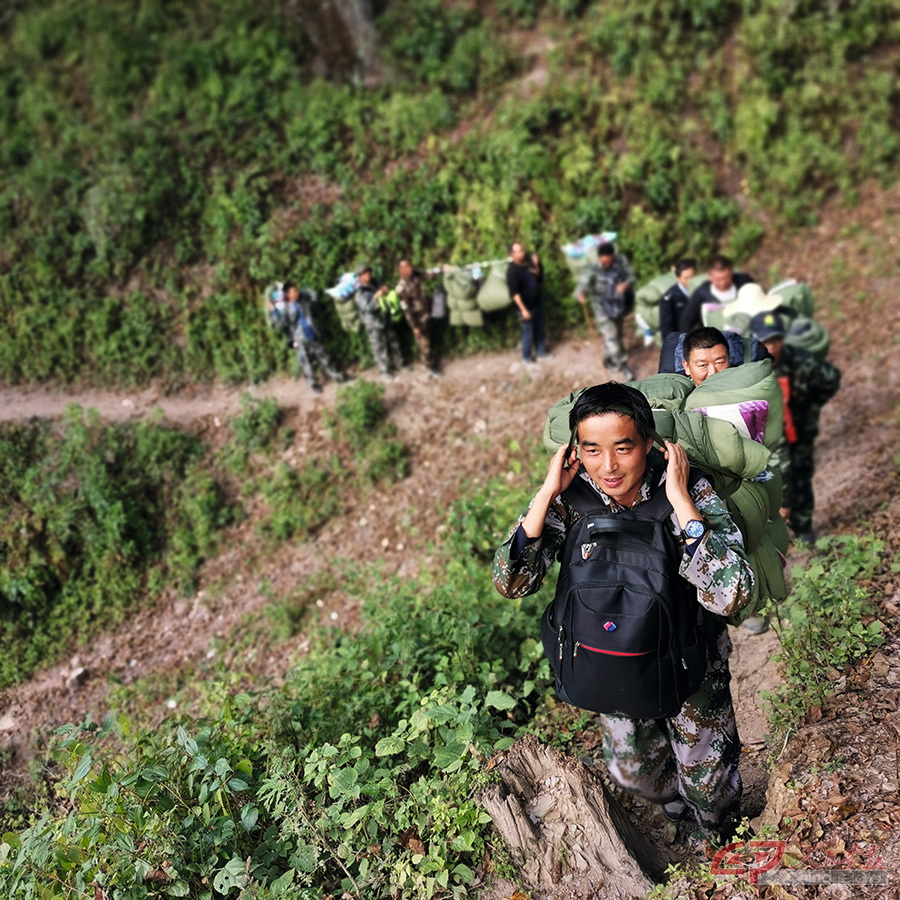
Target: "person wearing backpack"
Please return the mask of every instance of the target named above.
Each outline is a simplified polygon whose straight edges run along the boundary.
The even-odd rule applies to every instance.
[[[332,380],[338,383],[344,383],[348,378],[332,362],[321,340],[312,318],[310,306],[316,297],[316,293],[308,289],[300,291],[294,283],[287,283],[284,288],[285,298],[293,313],[293,346],[296,350],[298,361],[305,378],[314,392],[322,394],[322,388],[313,370],[312,358],[316,359],[319,365]]]
[[[678,323],[678,332],[689,332],[706,323],[705,315],[708,309],[717,309],[735,301],[740,288],[755,281],[750,274],[734,271],[734,264],[731,258],[719,254],[711,261],[707,280],[698,286],[682,309]]]
[[[417,342],[422,360],[428,370],[429,377],[441,377],[441,372],[438,360],[437,347],[432,334],[431,298],[426,296],[425,285],[426,272],[415,269],[409,259],[404,258],[398,261],[399,280],[395,290],[400,302],[403,312]]]
[[[561,699],[598,713],[609,774],[624,788],[663,806],[663,815],[676,822],[693,816],[705,840],[727,840],[739,816],[741,784],[738,768],[740,748],[731,697],[728,658],[731,648],[724,617],[735,613],[752,599],[753,577],[739,530],[707,479],[690,468],[684,448],[667,440],[664,452],[653,448],[653,414],[645,396],[630,386],[611,381],[587,389],[577,398],[569,417],[573,440],[553,456],[544,483],[494,558],[493,583],[502,596],[517,598],[536,592],[556,558],[561,562],[556,595],[542,617],[542,637]]]
[[[619,371],[624,381],[629,381],[634,379],[623,343],[623,324],[625,316],[633,309],[635,276],[628,260],[623,254],[617,253],[613,244],[604,242],[597,249],[597,262],[588,266],[576,286],[576,297],[583,306],[590,297],[598,329],[604,340],[603,351],[604,365],[610,372]]]
[[[388,293],[388,289],[374,280],[371,267],[367,264],[362,264],[356,270],[357,283],[354,295],[354,300],[367,335],[374,359],[384,379],[389,380],[393,378],[392,367],[399,369],[403,367],[402,356],[398,339],[392,319],[382,308],[379,302],[383,296]]]
[[[670,334],[678,331],[678,325],[683,311],[690,297],[690,283],[696,274],[696,261],[692,258],[683,258],[676,263],[674,272],[677,280],[662,296],[659,303],[659,329],[660,335],[663,340]]]
[[[819,419],[822,408],[839,390],[842,374],[833,364],[819,359],[808,350],[785,342],[787,327],[784,316],[778,311],[760,312],[751,319],[748,328],[750,334],[764,345],[774,359],[775,373],[785,398],[785,434],[787,450],[782,463],[782,476],[784,484],[783,516],[800,542],[810,544],[816,539],[813,523],[814,503],[813,480],[815,469],[814,446],[819,430]]]

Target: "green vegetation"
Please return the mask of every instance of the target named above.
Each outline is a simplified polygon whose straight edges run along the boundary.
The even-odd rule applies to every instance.
[[[0,498],[4,512],[0,528],[0,593],[4,601],[0,615],[0,687],[29,675],[38,665],[59,654],[70,640],[82,640],[116,623],[136,607],[144,593],[157,594],[166,586],[190,588],[200,562],[216,545],[217,532],[229,519],[230,511],[214,479],[202,467],[203,448],[199,441],[178,431],[147,423],[109,426],[102,423],[96,413],[70,407],[58,434],[48,423],[0,425]]]
[[[70,799],[57,815],[47,815],[19,834],[6,834],[0,847],[0,892],[10,896],[42,896],[39,885],[51,885],[55,898],[74,900],[95,884],[128,898],[174,897],[318,898],[325,892],[349,891],[355,896],[469,896],[491,835],[487,817],[475,800],[489,777],[484,764],[489,754],[508,745],[530,718],[548,688],[547,667],[532,628],[539,602],[531,597],[520,610],[494,593],[481,561],[468,550],[500,540],[495,523],[510,521],[518,502],[499,481],[451,512],[449,525],[463,518],[480,523],[477,531],[449,528],[434,574],[404,581],[366,572],[347,572],[347,589],[363,599],[360,628],[354,634],[322,629],[281,689],[235,695],[216,680],[197,686],[215,713],[201,720],[169,718],[160,725],[121,716],[103,729],[89,723],[64,729],[56,756],[69,774],[56,790]],[[117,731],[118,749],[101,740],[110,726]]]
[[[778,660],[784,674],[784,683],[780,689],[767,695],[774,739],[781,738],[797,728],[813,706],[820,706],[833,691],[836,674],[884,642],[882,622],[878,620],[865,583],[882,559],[883,543],[871,537],[863,538],[843,536],[820,538],[816,544],[816,553],[805,568],[795,567],[792,573],[790,598],[785,603],[772,610],[781,645]]]
[[[336,412],[324,416],[335,437],[338,452],[292,464],[276,456],[290,446],[293,434],[282,427],[282,413],[273,399],[242,398],[242,412],[229,424],[233,435],[217,455],[210,453],[197,438],[158,424],[108,425],[95,412],[72,406],[58,429],[46,422],[0,425],[0,498],[5,512],[0,525],[0,595],[5,601],[0,612],[0,688],[18,681],[104,628],[115,625],[144,601],[159,596],[164,589],[192,590],[201,563],[217,547],[222,529],[243,511],[226,496],[241,494],[248,503],[260,495],[268,508],[260,523],[261,532],[278,540],[306,537],[354,502],[344,487],[347,476],[363,490],[403,478],[408,472],[407,450],[385,418],[382,387],[361,380],[340,390]]]
[[[500,256],[514,234],[544,252],[555,327],[578,320],[556,246],[590,229],[614,229],[644,278],[684,252],[704,254],[719,246],[743,256],[754,249],[766,223],[807,224],[827,194],[839,190],[849,199],[862,178],[893,178],[900,153],[898,130],[897,14],[892,0],[830,5],[667,0],[636,5],[625,0],[504,0],[493,18],[468,4],[391,0],[375,22],[386,76],[380,88],[343,83],[354,62],[331,66],[332,81],[311,77],[317,46],[290,5],[271,0],[210,3],[47,0],[15,4],[0,16],[0,253],[0,375],[11,382],[80,380],[132,386],[150,379],[256,381],[293,365],[289,352],[266,328],[259,298],[264,284],[288,275],[321,290],[364,257],[389,278],[400,253],[428,263]],[[335,359],[369,361],[363,338],[343,336],[327,299],[318,316]],[[458,351],[511,340],[514,317],[498,313],[483,332],[450,331],[447,341]],[[547,76],[522,81],[536,64]]]

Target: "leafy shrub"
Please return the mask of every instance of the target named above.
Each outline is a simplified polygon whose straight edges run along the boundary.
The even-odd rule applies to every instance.
[[[384,579],[376,572],[349,568],[342,586],[362,601],[360,628],[352,636],[321,628],[281,688],[233,696],[219,683],[204,686],[214,716],[193,721],[175,718],[144,728],[120,719],[121,755],[102,741],[103,730],[89,724],[65,729],[58,754],[71,776],[57,789],[70,798],[64,811],[42,817],[19,834],[6,834],[0,847],[0,889],[14,896],[50,878],[60,899],[73,900],[93,884],[136,899],[157,896],[224,896],[316,898],[324,892],[350,891],[359,896],[470,896],[491,837],[487,817],[475,798],[489,777],[483,764],[490,753],[508,746],[530,717],[550,683],[536,629],[538,601],[527,597],[518,608],[495,594],[481,562],[459,552],[466,546],[493,540],[497,516],[480,516],[471,500],[465,513],[453,512],[451,522],[470,521],[472,533],[459,538],[451,533],[431,573],[416,579]],[[485,513],[509,487],[498,482],[485,488],[480,501]]]
[[[0,550],[4,563],[0,576],[0,593],[4,600],[0,621],[0,684],[6,685],[25,677],[37,666],[64,652],[68,641],[83,638],[117,622],[147,594],[169,584],[189,586],[200,562],[215,546],[217,530],[228,520],[229,510],[214,480],[201,471],[202,446],[194,437],[153,424],[104,425],[95,412],[71,406],[58,435],[45,423],[0,426],[0,494],[5,514],[0,525]]]
[[[325,416],[328,429],[332,437],[343,445],[359,477],[373,483],[384,481],[396,481],[407,476],[409,469],[408,450],[398,438],[396,425],[385,421],[386,411],[383,401],[384,393],[383,386],[361,379],[353,384],[339,388],[333,411],[326,412]]]
[[[784,687],[766,697],[771,705],[770,718],[777,736],[794,729],[802,720],[812,706],[821,704],[833,689],[828,671],[840,670],[883,642],[883,624],[877,619],[864,582],[881,560],[883,544],[871,537],[840,536],[821,538],[816,542],[816,553],[804,569],[795,568],[792,574],[791,595],[770,613],[778,616],[775,620],[781,645],[779,659],[785,676]]]

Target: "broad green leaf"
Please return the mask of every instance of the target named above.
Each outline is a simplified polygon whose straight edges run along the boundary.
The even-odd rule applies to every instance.
[[[395,736],[388,736],[378,741],[375,747],[375,753],[377,757],[390,756],[402,752],[406,747],[406,742],[400,738]]]
[[[485,705],[502,711],[514,708],[516,704],[516,700],[511,696],[502,691],[494,690],[488,693],[485,699]]]

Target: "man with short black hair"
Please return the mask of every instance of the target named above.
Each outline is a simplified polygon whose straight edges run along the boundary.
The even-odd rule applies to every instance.
[[[813,524],[814,503],[813,480],[815,468],[814,444],[818,434],[821,409],[835,394],[840,387],[841,373],[833,364],[818,359],[808,350],[785,342],[786,326],[783,315],[777,312],[762,312],[752,318],[748,327],[750,334],[764,344],[774,360],[774,368],[785,398],[785,435],[788,446],[787,456],[781,467],[784,495],[782,513],[799,541],[810,544],[816,539]]]
[[[707,668],[700,687],[685,700],[676,714],[664,719],[633,719],[617,714],[600,714],[605,756],[610,774],[622,787],[663,806],[663,815],[675,821],[693,815],[705,838],[719,841],[729,839],[739,816],[741,784],[738,768],[740,748],[730,691],[728,657],[731,647],[723,617],[738,612],[750,599],[754,582],[740,532],[706,477],[692,476],[684,448],[667,441],[663,453],[652,447],[653,414],[645,396],[628,385],[610,382],[587,389],[577,398],[569,417],[579,448],[561,446],[552,459],[543,484],[495,557],[492,580],[502,596],[516,598],[535,593],[566,545],[566,536],[584,515],[584,494],[593,497],[600,516],[615,516],[649,502],[658,491],[664,491],[672,512],[668,521],[678,554],[671,577],[685,579],[695,590],[696,602],[714,616],[713,635],[707,639]],[[593,551],[590,545],[582,545],[582,558],[588,559]]]
[[[751,275],[744,273],[734,272],[734,262],[727,256],[717,255],[711,262],[708,274],[708,280],[698,286],[683,309],[679,320],[678,331],[689,332],[704,324],[704,307],[715,308],[734,301],[737,297],[737,291],[746,284],[755,282]]]
[[[437,377],[441,375],[437,357],[437,348],[432,338],[431,319],[431,303],[425,292],[425,273],[415,269],[409,259],[404,258],[398,261],[399,280],[395,290],[400,302],[401,307],[418,345],[421,357],[431,377]]]
[[[598,329],[604,340],[603,352],[604,366],[611,372],[620,372],[623,380],[629,381],[634,378],[623,343],[623,324],[625,316],[633,309],[635,276],[628,260],[623,254],[617,252],[613,244],[604,242],[597,247],[597,263],[589,265],[577,284],[576,297],[583,306],[590,297]]]
[[[506,279],[509,295],[516,307],[521,326],[521,351],[523,362],[528,365],[549,355],[546,347],[544,317],[542,305],[541,290],[543,270],[537,253],[528,254],[520,241],[515,241],[510,246],[510,262],[507,268]],[[532,351],[536,358],[532,360]]]
[[[712,327],[705,327],[690,333],[684,338],[682,364],[685,374],[690,377],[695,386],[699,386],[711,375],[728,368],[730,364],[729,350],[726,338],[720,330]]]
[[[681,315],[690,297],[689,284],[696,274],[696,261],[692,258],[684,258],[677,262],[675,268],[676,283],[665,292],[660,300],[659,308],[660,334],[663,340],[671,333],[679,331],[678,326]]]
[[[312,367],[312,358],[316,359],[321,367],[331,379],[338,383],[342,383],[348,379],[332,362],[321,340],[313,321],[310,306],[316,296],[315,292],[308,289],[300,291],[294,283],[290,282],[284,286],[285,298],[294,314],[293,346],[296,348],[297,358],[305,378],[314,392],[321,393],[322,389]]]
[[[363,325],[367,334],[374,359],[384,379],[389,380],[393,378],[392,365],[397,368],[402,368],[402,356],[398,339],[390,316],[381,308],[379,301],[388,291],[387,287],[380,285],[373,277],[371,266],[362,263],[355,271],[357,282],[354,298]]]

